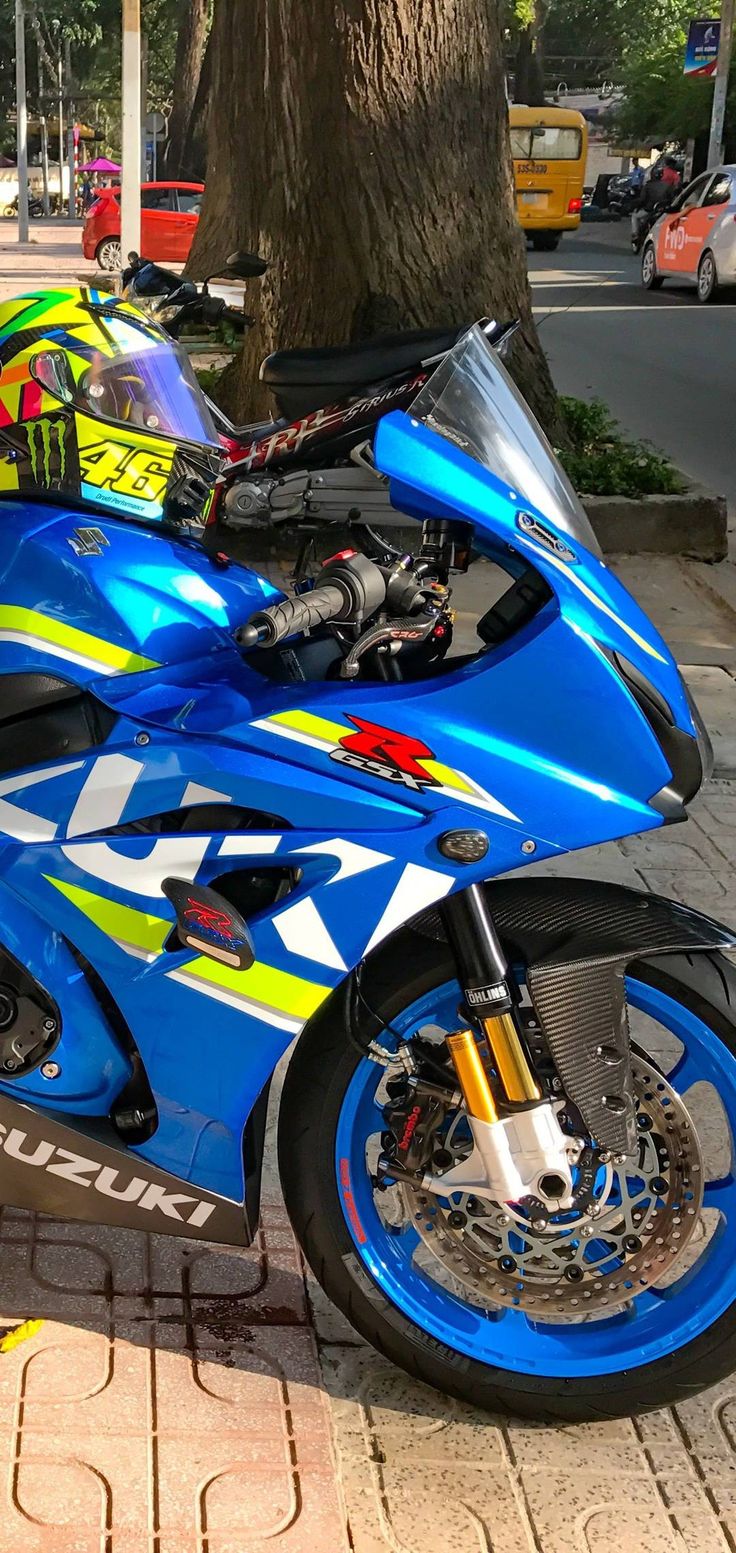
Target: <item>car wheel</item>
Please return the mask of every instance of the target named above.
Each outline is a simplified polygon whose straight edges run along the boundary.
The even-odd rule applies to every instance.
[[[661,287],[663,279],[657,272],[655,250],[653,244],[650,242],[645,245],[642,256],[641,273],[642,284],[646,289],[655,290]]]
[[[700,303],[707,304],[715,300],[718,292],[718,281],[714,255],[707,249],[702,255],[698,269],[697,280],[697,296]]]
[[[560,238],[560,234],[555,232],[540,232],[532,235],[532,240],[533,248],[537,251],[550,251],[554,250],[559,246]]]
[[[101,270],[110,271],[122,269],[122,251],[120,239],[112,237],[102,240],[98,245],[95,256],[97,263]]]

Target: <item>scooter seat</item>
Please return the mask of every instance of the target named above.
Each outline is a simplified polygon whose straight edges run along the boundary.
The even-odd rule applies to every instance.
[[[450,350],[467,326],[439,329],[424,329],[383,335],[355,344],[327,347],[281,350],[267,356],[260,367],[260,380],[274,389],[296,387],[348,389],[377,382],[419,366],[422,361]]]

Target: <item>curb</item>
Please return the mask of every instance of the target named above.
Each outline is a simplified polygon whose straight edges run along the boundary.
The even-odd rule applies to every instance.
[[[582,501],[603,551],[608,554],[653,554],[684,557],[709,562],[724,560],[727,555],[727,505],[725,497],[715,495],[706,488],[686,480],[686,489],[683,493],[632,498],[617,496],[581,496]]]

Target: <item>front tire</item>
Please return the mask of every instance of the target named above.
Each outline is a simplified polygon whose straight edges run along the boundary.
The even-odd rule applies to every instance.
[[[389,1299],[384,1275],[387,1259],[396,1258],[399,1232],[383,1246],[375,1239],[366,1186],[355,1160],[340,1157],[339,1139],[345,1136],[345,1110],[357,1085],[379,1083],[382,1070],[360,1054],[345,1032],[345,1013],[334,998],[303,1033],[288,1071],[280,1115],[279,1158],[286,1203],[297,1236],[322,1287],[362,1336],[410,1375],[476,1406],[544,1421],[571,1422],[619,1417],[682,1402],[736,1369],[736,1259],[728,1252],[727,1235],[715,1232],[682,1280],[682,1306],[677,1282],[655,1299],[653,1290],[628,1297],[634,1313],[629,1323],[618,1316],[547,1327],[560,1349],[570,1349],[548,1365],[535,1318],[528,1325],[529,1358],[513,1367],[513,1323],[526,1320],[524,1313],[503,1308],[502,1319],[490,1320],[471,1303],[465,1305],[467,1330],[477,1331],[487,1356],[474,1359],[467,1332],[459,1327],[457,1345],[448,1339],[448,1323],[426,1319],[427,1304],[412,1316],[403,1291]],[[724,1099],[729,1125],[736,1131],[736,970],[718,954],[670,955],[637,967],[627,983],[634,1008],[667,1020],[679,1036],[692,1031],[693,1046],[676,1065],[688,1089],[705,1078]],[[382,949],[370,966],[369,994],[353,1013],[351,1035],[361,1046],[376,1035],[376,1016],[384,1031],[416,1028],[418,1009],[433,1010],[444,986],[449,1021],[460,999],[449,949],[407,929]],[[729,1167],[727,1178],[705,1184],[704,1205],[736,1226],[736,1182]],[[432,1299],[439,1306],[450,1296],[433,1284]],[[684,1340],[676,1342],[667,1325],[677,1319]],[[656,1319],[663,1328],[653,1345],[648,1331]],[[407,1267],[407,1285],[416,1276]]]
[[[702,304],[707,305],[718,299],[719,287],[716,266],[714,256],[710,250],[706,250],[703,254],[699,264],[697,276],[697,299]]]
[[[641,280],[645,289],[654,290],[661,288],[663,279],[657,272],[656,265],[656,256],[654,246],[651,242],[647,242],[644,247],[641,264]]]
[[[534,250],[539,251],[555,251],[559,245],[561,237],[561,233],[551,232],[540,232],[532,235],[532,242]]]

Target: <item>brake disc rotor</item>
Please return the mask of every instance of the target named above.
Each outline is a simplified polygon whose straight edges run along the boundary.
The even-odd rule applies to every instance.
[[[638,1115],[638,1145],[635,1153],[600,1166],[593,1199],[583,1213],[552,1216],[546,1228],[535,1230],[525,1214],[511,1205],[497,1204],[457,1192],[449,1199],[406,1184],[401,1187],[405,1212],[413,1221],[423,1243],[450,1276],[481,1305],[507,1305],[534,1312],[537,1318],[583,1317],[596,1308],[612,1311],[628,1304],[646,1289],[659,1284],[681,1257],[699,1221],[703,1190],[702,1162],[696,1131],[682,1100],[654,1066],[633,1051],[632,1068]]]

